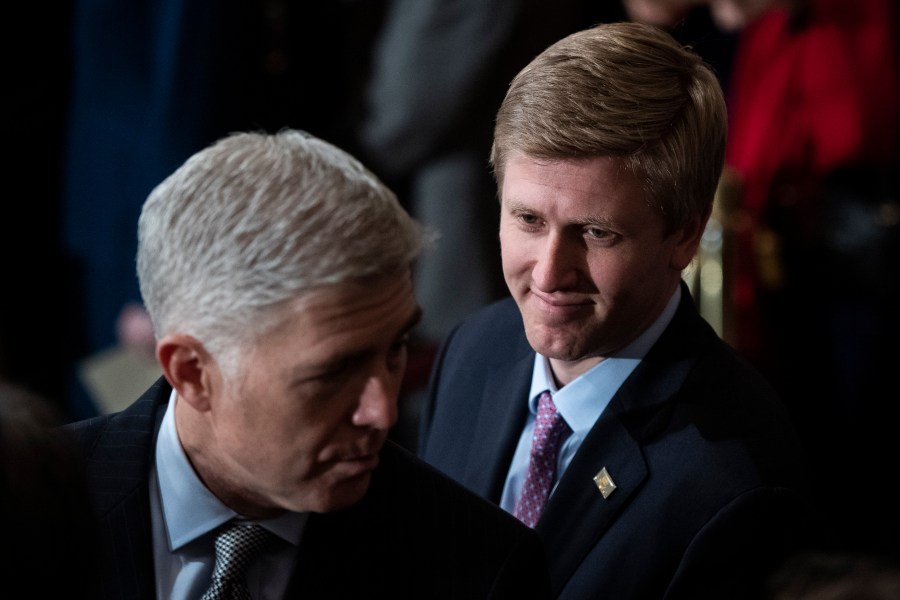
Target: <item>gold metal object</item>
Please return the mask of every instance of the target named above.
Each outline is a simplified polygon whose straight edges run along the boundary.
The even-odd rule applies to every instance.
[[[593,479],[604,499],[608,498],[616,488],[616,486],[608,472],[605,466],[594,476]]]

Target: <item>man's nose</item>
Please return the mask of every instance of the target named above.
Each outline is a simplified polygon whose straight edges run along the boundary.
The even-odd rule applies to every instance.
[[[572,241],[557,233],[551,233],[545,237],[537,249],[534,265],[532,271],[532,279],[539,290],[546,292],[573,288],[577,282],[578,276],[578,264],[577,249]]]
[[[357,408],[352,417],[353,424],[357,426],[385,430],[390,429],[398,420],[398,407],[399,379],[396,374],[384,372],[371,375],[366,382],[360,398]]]

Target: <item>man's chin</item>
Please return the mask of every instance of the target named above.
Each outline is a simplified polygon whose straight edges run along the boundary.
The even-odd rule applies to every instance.
[[[551,359],[569,362],[578,360],[582,357],[579,353],[580,345],[572,336],[568,336],[554,330],[548,330],[547,326],[526,328],[526,336],[533,349],[539,354]]]

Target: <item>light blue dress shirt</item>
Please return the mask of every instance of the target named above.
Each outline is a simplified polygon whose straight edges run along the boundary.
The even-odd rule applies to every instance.
[[[161,427],[157,443],[155,465],[151,472],[150,491],[154,562],[158,599],[163,600],[199,600],[210,584],[215,561],[214,531],[218,526],[239,515],[219,501],[203,484],[194,471],[179,442],[174,416],[176,394],[173,390]],[[257,522],[281,539],[251,565],[247,574],[248,586],[253,597],[263,600],[283,598],[292,572],[298,544],[306,521],[307,513],[285,513],[276,518]]]
[[[544,390],[550,390],[555,405],[572,432],[562,445],[558,457],[557,470],[553,484],[554,488],[594,424],[620,387],[659,338],[674,316],[681,297],[681,290],[679,286],[656,321],[632,342],[596,365],[559,390],[556,385],[548,359],[540,354],[535,355],[531,387],[527,400],[529,412],[525,426],[520,436],[503,489],[500,505],[507,512],[512,513],[523,486],[528,466],[533,433],[537,412],[538,397]]]

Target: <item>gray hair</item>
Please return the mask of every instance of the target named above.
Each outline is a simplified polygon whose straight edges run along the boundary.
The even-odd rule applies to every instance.
[[[297,130],[283,130],[276,134],[236,133],[222,139],[191,157],[150,193],[139,218],[137,268],[141,292],[158,338],[175,331],[192,335],[221,357],[276,325],[274,308],[324,286],[398,272],[411,266],[423,247],[423,229],[404,210],[393,193],[356,159],[333,145]]]
[[[565,37],[545,50],[515,77],[497,114],[491,160],[498,182],[502,184],[504,166],[510,155],[518,153],[536,159],[568,159],[601,156],[621,158],[623,166],[640,178],[651,204],[661,213],[670,232],[709,214],[724,161],[727,120],[725,100],[718,80],[697,54],[682,46],[666,32],[634,21],[603,24]]]

